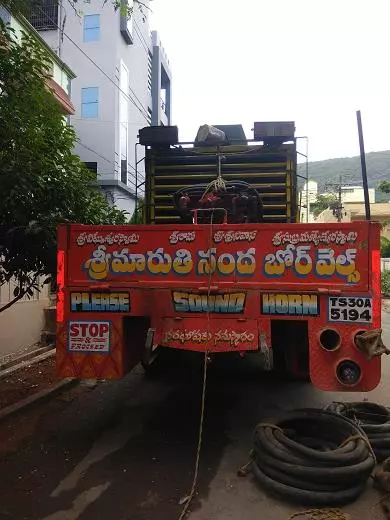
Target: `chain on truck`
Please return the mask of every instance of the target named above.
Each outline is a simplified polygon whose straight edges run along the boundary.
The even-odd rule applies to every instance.
[[[298,203],[297,142],[294,122],[254,123],[254,139],[247,139],[241,125],[201,127],[194,143],[179,143],[177,127],[148,127],[140,130],[140,144],[145,150],[145,177],[136,186],[144,192],[142,225],[105,226],[61,225],[58,232],[57,364],[60,377],[120,379],[141,361],[146,370],[150,370],[162,349],[190,350],[215,356],[228,352],[256,356],[264,370],[272,371],[282,367],[297,376],[308,376],[319,389],[369,391],[379,384],[381,369],[381,354],[386,351],[381,339],[380,225],[369,220],[350,223],[300,223],[300,208]]]

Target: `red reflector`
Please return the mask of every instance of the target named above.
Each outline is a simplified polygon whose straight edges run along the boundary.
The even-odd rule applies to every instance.
[[[376,327],[380,328],[381,312],[381,256],[379,250],[373,250],[371,254],[371,272],[372,270],[371,279],[372,283],[371,283],[373,298],[373,323]]]
[[[57,323],[63,323],[64,319],[64,295],[65,273],[65,251],[59,250],[57,254],[57,300],[56,307]]]
[[[60,249],[57,253],[57,285],[62,288],[64,287],[65,279],[65,264],[64,266],[65,258],[65,251],[61,250]]]

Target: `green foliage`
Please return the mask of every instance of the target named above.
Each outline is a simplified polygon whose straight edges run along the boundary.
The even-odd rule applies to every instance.
[[[388,181],[382,181],[378,183],[378,190],[384,193],[389,194],[390,192],[390,182]]]
[[[381,237],[380,240],[380,246],[381,256],[385,258],[390,258],[390,240],[384,237]]]
[[[341,174],[346,184],[351,184],[362,185],[360,156],[355,157],[331,159],[309,163],[309,171],[310,179],[318,182],[320,192],[324,190],[326,184],[332,182],[338,183]],[[390,151],[383,151],[379,152],[374,152],[366,154],[366,158],[368,177],[368,183],[370,188],[376,188],[379,182],[388,180],[390,177]],[[376,191],[376,202],[385,201],[386,203],[389,199],[388,192]],[[305,164],[298,165],[298,174],[305,176]],[[301,183],[305,182],[302,179]]]
[[[144,219],[145,203],[143,199],[139,199],[137,205],[136,209],[133,214],[130,220],[130,224],[136,225],[144,223]]]
[[[24,294],[30,294],[38,276],[54,274],[56,269],[56,228],[59,223],[74,222],[89,224],[114,223],[125,223],[125,217],[123,213],[109,206],[97,187],[94,175],[72,152],[76,139],[73,129],[66,125],[60,108],[53,96],[46,87],[43,70],[47,69],[48,64],[45,52],[35,40],[24,34],[20,42],[16,42],[12,34],[0,26],[0,36],[6,44],[0,47],[0,179],[1,193],[0,216],[0,286],[15,277],[19,288],[15,297],[20,299]]]
[[[386,270],[381,273],[381,288],[382,294],[386,296],[390,296],[390,270]]]
[[[327,209],[337,202],[337,195],[333,194],[322,195],[321,194],[317,196],[316,202],[311,204],[310,207],[315,217],[316,217],[323,211]]]

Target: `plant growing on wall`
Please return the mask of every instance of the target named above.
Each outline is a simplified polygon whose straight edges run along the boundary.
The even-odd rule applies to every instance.
[[[2,25],[0,31],[0,177],[1,194],[0,215],[0,286],[12,280],[17,282],[13,300],[0,308],[1,313],[26,295],[31,296],[42,280],[48,284],[56,269],[56,228],[59,223],[76,222],[88,224],[125,223],[125,215],[115,208],[111,208],[96,186],[94,175],[72,152],[76,139],[73,129],[66,125],[60,108],[50,91],[45,86],[44,70],[49,70],[47,56],[37,41],[25,34],[18,43],[12,33]]]

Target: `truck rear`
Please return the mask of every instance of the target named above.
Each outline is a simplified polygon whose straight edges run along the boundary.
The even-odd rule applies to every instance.
[[[273,370],[282,365],[296,375],[308,375],[315,386],[324,390],[371,390],[378,385],[381,369],[380,354],[385,351],[380,336],[381,317],[379,224],[367,221],[350,223],[298,224],[296,157],[296,139],[288,135],[256,136],[256,142],[206,142],[180,147],[169,129],[152,129],[140,135],[146,147],[145,221],[142,225],[104,226],[62,225],[58,232],[57,362],[60,377],[120,379],[141,361],[147,367],[163,349],[189,350],[214,355],[224,352],[255,355],[265,370]]]

